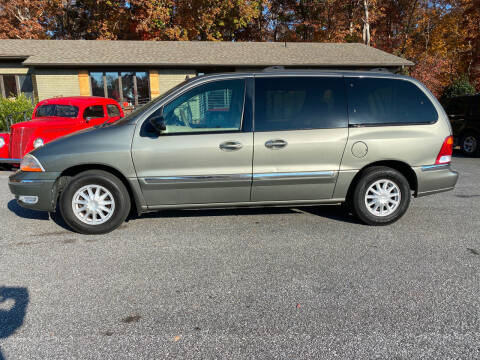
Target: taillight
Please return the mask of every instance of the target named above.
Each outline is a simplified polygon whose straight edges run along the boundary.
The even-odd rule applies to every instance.
[[[437,157],[435,164],[447,164],[451,162],[453,150],[453,138],[452,136],[448,136],[444,141],[440,151]]]

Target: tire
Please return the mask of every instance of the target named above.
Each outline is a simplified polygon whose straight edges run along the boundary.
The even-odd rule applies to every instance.
[[[461,136],[459,145],[463,154],[467,156],[478,156],[480,153],[480,148],[479,150],[480,142],[480,137],[477,133],[473,132],[467,132]]]
[[[388,167],[379,166],[369,168],[364,171],[356,184],[350,200],[353,212],[360,220],[366,224],[374,226],[386,225],[394,223],[404,215],[409,206],[411,198],[411,190],[407,179],[398,171]],[[386,186],[387,192],[381,187]],[[381,194],[377,196],[375,192]],[[397,200],[397,204],[393,203]]]
[[[72,178],[65,190],[61,193],[59,204],[61,216],[68,225],[75,231],[79,233],[92,235],[97,234],[104,234],[112,231],[121,225],[125,220],[130,212],[131,204],[130,196],[123,182],[115,176],[108,172],[100,170],[89,170],[81,173]]]

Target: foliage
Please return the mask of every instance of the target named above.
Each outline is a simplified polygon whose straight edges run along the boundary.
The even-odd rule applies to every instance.
[[[49,15],[44,6],[45,1],[41,0],[0,0],[0,39],[4,38],[29,39],[39,39],[48,37],[46,24]]]
[[[480,91],[480,0],[228,0],[0,0],[0,38],[106,39],[137,40],[289,41],[342,42],[362,42],[409,59],[417,64],[411,71],[411,75],[425,82],[436,95],[440,95],[444,89],[462,74],[466,74],[472,83],[476,83]]]
[[[456,79],[449,85],[444,89],[442,96],[442,101],[447,100],[453,97],[465,95],[470,95],[475,94],[475,86],[471,83],[466,75],[463,75]]]
[[[17,123],[25,120],[24,116],[26,116],[28,120],[32,115],[34,107],[31,100],[22,94],[16,98],[4,98],[0,97],[0,131],[4,132],[8,129],[7,123]]]

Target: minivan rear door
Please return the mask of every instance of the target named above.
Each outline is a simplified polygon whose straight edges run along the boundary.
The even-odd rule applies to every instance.
[[[255,119],[253,176],[251,200],[257,202],[313,200],[327,199],[332,197],[342,157],[348,137],[348,124],[345,88],[343,78],[339,76],[280,76],[258,75],[255,80]]]

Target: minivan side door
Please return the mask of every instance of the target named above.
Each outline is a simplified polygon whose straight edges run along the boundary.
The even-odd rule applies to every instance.
[[[347,108],[344,79],[336,76],[260,76],[255,77],[255,98],[253,178],[251,200],[255,202],[268,201],[319,200],[332,197],[340,164],[348,136],[348,125]]]
[[[208,204],[240,202],[248,202],[250,198],[253,146],[253,134],[251,126],[252,110],[252,98],[247,95],[246,87],[247,79],[235,77],[230,79],[216,80],[201,84],[183,93],[161,108],[155,111],[136,131],[132,146],[132,155],[137,174],[144,197],[148,206],[152,208],[180,204]],[[167,129],[160,134],[154,131],[148,119],[160,115],[163,119]]]

